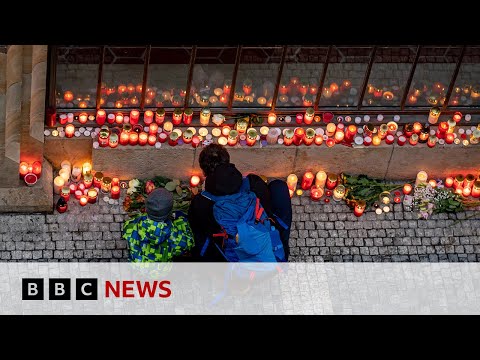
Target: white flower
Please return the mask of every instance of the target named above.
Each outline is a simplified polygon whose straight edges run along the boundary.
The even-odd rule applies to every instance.
[[[127,193],[128,195],[132,195],[136,190],[136,189],[135,187],[131,187],[127,189]]]
[[[139,186],[140,185],[140,181],[137,179],[133,179],[129,181],[129,188],[135,188]]]

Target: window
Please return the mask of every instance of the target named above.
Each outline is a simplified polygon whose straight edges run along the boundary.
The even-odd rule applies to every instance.
[[[319,106],[338,107],[346,107],[357,106],[358,102],[372,50],[372,47],[338,47],[334,46],[331,52],[327,72],[320,99]]]
[[[314,106],[319,87],[321,76],[328,51],[328,47],[289,47],[287,51],[276,103],[276,107],[286,107],[293,106],[297,107],[308,106]]]
[[[362,106],[369,107],[400,107],[406,84],[415,58],[416,46],[409,47],[383,47],[377,48],[369,79],[362,103]]]
[[[57,54],[56,81],[56,106],[60,108],[95,108],[96,106],[98,75],[98,69],[101,57],[101,48],[97,47],[81,47],[72,46],[68,47],[57,47]]]
[[[241,52],[241,56],[235,88],[233,107],[247,107],[268,108],[272,105],[275,86],[278,75],[280,61],[281,61],[282,47],[244,47]]]
[[[466,47],[461,66],[449,101],[449,106],[455,107],[460,106],[480,106],[480,47]]]

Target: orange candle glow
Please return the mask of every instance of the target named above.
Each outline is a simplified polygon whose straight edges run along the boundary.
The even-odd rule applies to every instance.
[[[114,185],[111,187],[111,191],[110,194],[112,199],[119,199],[120,195],[120,187],[118,185]]]
[[[373,136],[372,140],[372,144],[375,146],[379,146],[381,143],[381,138],[379,136],[375,135],[376,136]]]
[[[80,197],[79,202],[81,206],[86,206],[88,202],[88,200],[87,196],[83,195],[81,196]]]
[[[339,88],[337,84],[336,83],[332,83],[330,86],[330,89],[331,93],[336,93],[334,92],[338,91]]]
[[[480,196],[480,180],[476,180],[478,181],[475,181],[472,188],[471,195],[476,198],[479,198]]]
[[[290,174],[287,178],[287,185],[290,190],[295,191],[298,181],[298,177],[294,174]]]
[[[137,124],[139,121],[140,112],[138,110],[134,109],[135,110],[131,110],[130,113],[129,117],[130,119],[130,124]],[[122,118],[122,123],[123,121],[123,116]]]
[[[317,146],[320,146],[323,142],[323,136],[321,135],[316,135],[316,136],[314,141]]]
[[[118,99],[115,103],[115,108],[121,108],[123,107],[123,103],[119,100]]]
[[[30,171],[38,177],[36,178],[40,178],[42,170],[42,163],[39,161],[35,161],[32,165],[32,171]]]
[[[88,115],[85,113],[81,113],[79,116],[79,122],[82,124],[86,124],[88,120]]]
[[[106,118],[106,114],[105,110],[99,109],[96,114],[96,121],[98,125],[103,125],[105,122]]]
[[[315,185],[322,188],[324,187],[327,179],[327,173],[324,171],[318,171],[315,178]]]
[[[94,188],[90,189],[89,189],[87,193],[87,198],[88,202],[93,204],[96,203],[98,194],[97,190]]]
[[[302,181],[301,186],[303,190],[307,190],[311,188],[313,184],[314,176],[315,175],[311,172],[309,171],[305,173],[302,179]]]
[[[446,133],[445,136],[445,143],[448,144],[453,144],[453,143],[455,139],[455,135],[452,133]]]
[[[471,194],[471,188],[468,187],[464,187],[462,191],[462,195],[465,197],[469,197]]]
[[[68,124],[65,128],[65,136],[68,138],[72,138],[74,136],[75,130],[75,126],[72,124]]]
[[[200,183],[200,177],[196,175],[192,175],[194,176],[191,176],[190,181],[190,187],[197,187]]]
[[[336,130],[336,125],[333,123],[329,123],[326,128],[326,135],[329,136],[333,136],[335,134]]]
[[[147,144],[148,140],[148,134],[145,132],[140,132],[138,135],[138,144],[141,146],[143,146]]]
[[[455,112],[453,116],[453,120],[457,123],[461,120],[463,115],[462,114],[461,112]]]
[[[454,180],[452,177],[447,177],[445,181],[445,187],[449,188],[453,186]]]
[[[355,202],[354,211],[354,215],[358,217],[362,216],[366,207],[366,202],[363,200],[358,200]]]
[[[69,102],[73,101],[74,97],[73,93],[70,91],[66,91],[64,94],[64,100],[67,102]]]
[[[423,127],[421,123],[417,122],[416,121],[413,125],[413,127],[414,133],[415,133],[419,134],[421,131]]]
[[[436,188],[437,187],[437,183],[434,179],[430,179],[428,183],[432,188]]]
[[[133,145],[137,145],[138,141],[139,141],[139,137],[138,133],[134,132],[130,132],[132,133],[129,133],[129,144],[133,146]]]
[[[28,163],[25,162],[21,162],[19,165],[19,171],[21,178],[25,178],[23,177],[29,172],[28,170],[29,166]]]
[[[412,192],[413,188],[411,184],[408,183],[403,186],[403,192],[405,195],[409,195]]]
[[[150,146],[154,146],[156,144],[157,140],[157,139],[156,135],[148,135],[148,143]]]
[[[158,131],[158,125],[155,123],[151,123],[149,127],[149,135],[156,135]]]
[[[343,131],[337,131],[335,134],[335,141],[337,144],[341,143],[344,139],[345,135]]]
[[[124,117],[122,113],[117,113],[115,117],[115,122],[120,125],[124,123]],[[130,117],[130,121],[132,124],[131,120],[132,121]]]
[[[150,125],[153,121],[153,115],[154,117],[153,111],[149,110],[146,110],[144,114],[144,122],[146,125]]]
[[[230,126],[223,126],[221,132],[223,136],[228,136],[230,132],[231,129]]]
[[[323,195],[324,193],[324,189],[315,185],[310,189],[310,196],[311,200],[315,201],[319,201]]]
[[[277,118],[276,114],[272,113],[271,112],[268,116],[267,121],[269,125],[274,125],[276,122]]]
[[[173,125],[172,122],[168,121],[164,122],[163,126],[163,130],[167,135],[171,133],[173,129]]]

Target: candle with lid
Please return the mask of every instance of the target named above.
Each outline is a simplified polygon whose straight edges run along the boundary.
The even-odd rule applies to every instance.
[[[248,146],[252,146],[256,143],[257,135],[258,135],[256,129],[252,128],[248,130],[247,133],[246,141]]]
[[[284,134],[283,141],[284,139],[284,145],[286,146],[290,146],[293,142],[294,136],[295,138],[295,133],[293,129],[286,129],[285,133]]]
[[[307,124],[311,124],[313,122],[314,116],[314,108],[310,107],[309,106],[306,110],[304,118],[305,123]]]
[[[418,172],[416,177],[415,186],[417,186],[421,184],[427,184],[428,176],[426,172],[425,171],[422,171]]]
[[[338,181],[338,177],[337,175],[333,173],[329,173],[326,180],[326,185],[327,189],[332,190],[337,186]]]
[[[211,112],[209,108],[207,107],[206,107],[202,109],[200,113],[200,124],[203,126],[208,126],[210,120]]]
[[[301,186],[301,187],[303,190],[307,190],[311,188],[315,177],[313,173],[309,171],[303,175]]]
[[[294,174],[290,174],[287,178],[287,185],[290,190],[295,191],[298,181],[298,177]]]
[[[428,137],[428,139],[427,143],[428,147],[432,148],[436,145],[438,138],[434,135],[432,135]]]
[[[165,110],[163,108],[159,108],[156,110],[155,117],[155,121],[158,125],[162,125],[164,121],[165,117]]]
[[[340,184],[341,185],[336,186],[334,190],[333,191],[333,200],[339,202],[337,201],[341,201],[345,195],[345,193],[346,189],[344,185]]]
[[[474,198],[479,198],[480,196],[480,180],[474,181],[472,189],[471,194]]]
[[[409,141],[410,145],[414,146],[417,145],[418,141],[418,135],[416,134],[412,134],[412,135],[409,139]]]
[[[275,113],[271,113],[268,115],[267,122],[270,125],[274,125],[276,123],[277,117]]]
[[[357,200],[355,201],[354,210],[354,214],[357,218],[358,217],[362,216],[366,207],[366,202],[363,200]]]
[[[88,203],[95,204],[97,200],[98,194],[97,190],[94,188],[90,188],[87,193]]]
[[[232,130],[229,131],[227,140],[227,144],[231,146],[233,146],[237,144],[238,140],[238,135],[239,135],[237,130],[232,129]]]
[[[310,128],[308,128],[305,132],[305,134],[303,140],[304,144],[308,146],[310,146],[314,141],[316,134],[314,129]]]
[[[435,107],[431,108],[429,113],[428,122],[431,124],[436,124],[438,120],[441,113],[441,109],[438,107]]]
[[[93,176],[90,172],[89,174],[84,175],[83,186],[84,184],[85,189],[86,189],[90,188],[93,184]],[[79,185],[79,189],[81,188]]]
[[[93,181],[93,185],[98,188],[101,188],[101,185],[104,175],[102,172],[98,171],[97,171],[94,176]]]
[[[304,137],[305,131],[304,129],[299,127],[300,128],[296,128],[294,132],[294,136],[293,140],[294,144],[298,146],[299,145],[302,143]]]
[[[120,187],[117,185],[115,185],[111,187],[110,197],[113,199],[119,199],[120,197]]]

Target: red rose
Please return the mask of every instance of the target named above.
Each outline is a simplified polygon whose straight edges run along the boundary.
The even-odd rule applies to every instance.
[[[147,195],[151,193],[155,188],[155,184],[152,182],[154,181],[148,180],[145,185],[145,191]]]

